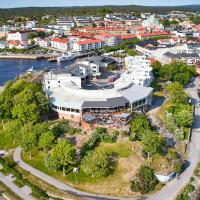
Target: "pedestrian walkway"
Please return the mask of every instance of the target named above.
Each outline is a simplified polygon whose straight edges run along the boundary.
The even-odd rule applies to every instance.
[[[24,191],[22,190],[14,184],[11,180],[6,177],[1,173],[0,174],[0,181],[9,188],[18,196],[22,199],[25,200],[35,200],[35,198],[34,198],[30,195],[26,193],[22,192]]]

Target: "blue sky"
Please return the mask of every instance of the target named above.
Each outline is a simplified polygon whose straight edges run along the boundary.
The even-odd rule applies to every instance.
[[[197,4],[200,4],[200,0],[153,0],[101,0],[103,1],[95,0],[0,0],[0,8],[20,7],[33,6],[76,6],[95,5],[121,5],[129,4],[146,5],[153,5],[151,6],[158,5],[171,5],[169,6],[178,5]]]

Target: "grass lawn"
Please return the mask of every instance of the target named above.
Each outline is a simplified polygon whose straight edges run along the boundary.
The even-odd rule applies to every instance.
[[[8,135],[6,135],[3,131],[1,127],[0,128],[0,149],[5,149],[5,150],[13,148],[17,146],[18,145],[16,145],[13,143],[13,139]]]
[[[7,171],[3,168],[1,170],[0,168],[0,172],[4,175],[7,176],[8,175]]]
[[[82,169],[79,170],[77,177],[78,183],[76,184],[74,175],[72,172],[73,166],[69,167],[66,171],[66,176],[63,176],[61,171],[57,172],[50,170],[45,166],[44,161],[44,153],[40,152],[34,155],[31,159],[27,153],[23,154],[23,160],[27,163],[38,169],[43,172],[52,176],[76,188],[84,191],[88,191],[93,193],[109,195],[117,196],[132,197],[136,197],[140,196],[139,193],[135,193],[131,191],[130,186],[130,180],[135,174],[137,170],[140,166],[141,162],[137,156],[132,152],[131,142],[127,141],[120,141],[112,144],[104,143],[100,144],[98,148],[103,149],[108,152],[114,152],[118,154],[118,165],[114,173],[107,177],[96,178],[92,178],[86,175]]]
[[[13,183],[15,184],[20,188],[21,188],[25,185],[23,183],[16,179]]]
[[[103,150],[109,153],[113,153],[112,152],[116,153],[119,157],[126,158],[131,156],[132,152],[132,145],[130,141],[120,141],[116,143],[101,143],[99,147],[98,148]]]
[[[75,199],[75,197],[72,195],[66,192],[59,190],[53,186],[34,176],[28,172],[24,170],[18,166],[16,168],[19,172],[23,174],[23,177],[27,179],[32,183],[35,185],[36,185],[46,191],[50,194],[52,194],[52,196],[57,196],[61,198],[64,198]],[[76,196],[76,200],[82,200],[82,198],[77,197]],[[33,193],[32,192],[32,196],[36,197],[37,195]],[[39,199],[38,196],[37,199]]]
[[[174,170],[173,166],[168,163],[170,162],[166,159],[167,158],[159,155],[160,154],[156,154],[154,155],[150,158],[151,162],[150,162],[152,167],[158,174],[160,173],[164,174],[168,174],[172,172],[174,172]]]
[[[7,195],[9,199],[14,200],[21,200],[21,198],[19,197],[7,187],[1,182],[0,183],[0,194],[2,192],[6,194],[6,197]]]

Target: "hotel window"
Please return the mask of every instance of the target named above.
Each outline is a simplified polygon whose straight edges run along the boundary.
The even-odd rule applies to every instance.
[[[71,112],[75,112],[75,109],[71,109]]]
[[[70,112],[70,108],[66,108],[66,111]]]
[[[79,110],[77,109],[74,110],[76,111],[74,112],[79,113]]]

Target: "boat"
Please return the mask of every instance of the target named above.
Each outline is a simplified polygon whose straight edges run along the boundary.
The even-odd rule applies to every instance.
[[[57,60],[57,58],[55,57],[51,57],[47,60],[50,62],[56,62]]]
[[[35,72],[36,72],[33,68],[33,66],[29,68],[25,73],[27,74],[31,74]]]
[[[69,60],[72,60],[76,58],[77,57],[75,53],[63,53],[61,56],[57,57],[57,62],[61,62]]]

